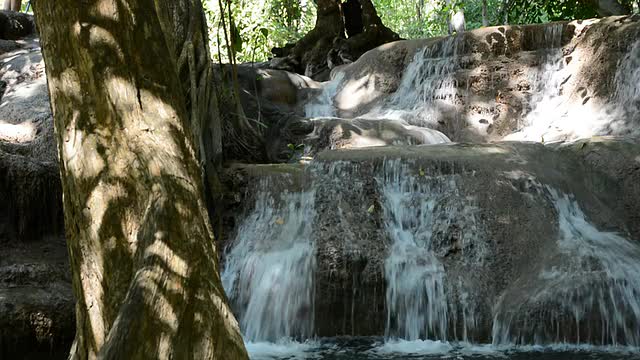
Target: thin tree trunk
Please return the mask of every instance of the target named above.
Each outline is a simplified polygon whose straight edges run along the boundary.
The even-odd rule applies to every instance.
[[[230,312],[220,279],[211,228],[203,198],[202,171],[198,158],[203,147],[202,130],[210,127],[211,85],[211,65],[206,46],[206,31],[200,0],[165,1],[141,0],[39,0],[34,4],[43,50],[60,157],[66,230],[76,299],[77,332],[70,359],[247,359],[236,321]]]
[[[482,21],[483,27],[485,27],[489,26],[489,22],[487,14],[487,0],[482,0]]]
[[[502,16],[503,20],[502,20],[504,25],[508,25],[509,23],[508,19],[509,11],[509,0],[503,0],[501,9],[500,13]]]
[[[317,15],[315,27],[301,39],[288,51],[279,56],[287,56],[288,60],[275,65],[275,67],[304,74],[316,79],[327,80],[329,75],[329,58],[340,57],[335,55],[340,52],[344,58],[351,57],[350,61],[355,60],[365,52],[385,43],[398,40],[399,36],[383,24],[371,0],[348,0],[349,10],[357,9],[359,13],[355,16],[343,16],[341,7],[348,3],[338,0],[317,0]],[[363,31],[357,31],[347,39],[344,29],[351,28]],[[345,22],[349,23],[350,21],[363,22],[360,24],[349,24],[345,27]]]

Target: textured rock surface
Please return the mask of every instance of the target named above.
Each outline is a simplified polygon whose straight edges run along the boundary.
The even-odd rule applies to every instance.
[[[401,87],[403,73],[419,49],[443,42],[444,38],[395,42],[365,53],[358,62],[334,69],[334,76],[344,80],[326,104],[335,107],[336,117],[308,121],[304,106],[324,93],[327,86],[288,72],[240,67],[244,109],[249,117],[267,124],[266,160],[289,162],[305,154],[287,146],[305,144],[310,149],[306,155],[317,156],[313,177],[323,183],[317,188],[314,238],[317,245],[316,328],[317,335],[383,335],[386,317],[383,264],[391,242],[382,222],[382,199],[375,180],[384,159],[402,158],[416,174],[433,172],[455,175],[464,194],[472,199],[470,206],[478,209],[480,242],[469,247],[460,231],[465,225],[462,217],[436,234],[437,254],[450,274],[448,286],[453,297],[471,296],[475,301],[478,326],[468,336],[477,341],[488,341],[491,330],[491,308],[508,286],[532,269],[544,264],[558,234],[557,217],[547,198],[535,191],[537,181],[574,194],[591,221],[600,229],[619,232],[630,239],[640,240],[640,148],[634,139],[601,137],[565,144],[527,144],[513,143],[353,149],[363,145],[422,144],[425,129],[411,127],[412,120],[347,120],[370,112]],[[60,207],[60,186],[52,123],[39,49],[33,40],[0,42],[0,51],[12,51],[0,57],[0,78],[3,96],[0,105],[0,235],[0,355],[21,353],[37,359],[49,355],[63,358],[73,337],[74,315]],[[446,99],[441,118],[426,127],[441,131],[455,141],[498,141],[525,127],[520,123],[530,109],[536,73],[543,61],[550,40],[560,39],[557,45],[563,64],[563,92],[571,106],[584,107],[586,113],[603,108],[616,97],[616,66],[638,37],[639,18],[625,17],[555,25],[560,31],[549,37],[549,26],[505,27],[482,29],[464,34],[455,74],[457,85],[454,97]],[[255,203],[254,180],[267,176],[286,177],[273,192],[296,191],[310,185],[310,171],[296,165],[231,166],[224,175],[226,209],[215,226],[221,249],[228,243],[237,224]],[[601,133],[627,133],[637,129],[637,121],[627,115],[605,118],[603,123],[616,125]],[[457,310],[450,329],[461,337],[463,308]],[[342,176],[329,176],[332,163],[344,167]],[[559,138],[573,138],[575,134],[562,131]],[[321,154],[323,149],[347,148]]]
[[[617,232],[629,239],[640,240],[635,217],[639,209],[624,197],[637,195],[640,178],[640,142],[623,138],[598,138],[592,140],[560,145],[501,143],[481,145],[436,145],[412,147],[389,147],[332,151],[324,153],[303,172],[299,166],[267,165],[234,167],[225,177],[238,191],[233,196],[235,207],[228,213],[245,214],[254,206],[255,183],[265,177],[284,177],[295,181],[275,181],[284,187],[271,189],[274,196],[284,191],[298,191],[302,188],[315,187],[315,216],[312,220],[317,264],[315,290],[315,332],[321,336],[348,335],[384,335],[386,319],[384,263],[389,251],[390,236],[385,228],[382,214],[381,171],[391,160],[400,159],[412,177],[446,176],[455,180],[458,193],[442,201],[452,211],[463,211],[449,221],[439,222],[433,236],[434,252],[446,269],[446,286],[450,305],[449,338],[463,339],[464,315],[473,314],[475,325],[467,327],[466,339],[490,343],[495,304],[504,295],[509,302],[509,288],[541,269],[551,267],[559,248],[558,214],[545,190],[545,186],[573,195],[592,223],[602,230]],[[613,151],[620,157],[611,163],[598,162],[598,158]],[[223,240],[234,237],[230,223]],[[625,181],[617,181],[623,173]],[[535,278],[526,281],[541,281]]]
[[[17,358],[33,359],[66,357],[75,331],[74,307],[62,216],[62,197],[52,120],[42,58],[36,40],[29,39],[14,42],[17,49],[0,57],[0,80],[4,85],[0,108],[0,222],[0,358]]]
[[[439,131],[455,142],[480,142],[507,140],[545,141],[568,140],[593,136],[637,134],[639,121],[640,103],[632,98],[638,94],[640,46],[640,16],[627,16],[537,25],[492,27],[479,29],[451,37],[399,41],[383,45],[365,53],[354,63],[333,68],[331,82],[318,83],[302,76],[281,71],[240,67],[240,74],[244,107],[249,119],[259,119],[265,126],[267,161],[287,161],[286,148],[288,144],[306,144],[310,155],[325,149],[341,147],[330,141],[317,142],[318,132],[327,130],[326,124],[306,122],[304,118],[341,118],[344,125],[354,119],[395,120],[403,126],[419,126]],[[384,138],[379,138],[378,145],[387,143]]]

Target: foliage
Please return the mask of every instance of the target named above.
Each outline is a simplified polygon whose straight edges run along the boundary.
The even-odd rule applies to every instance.
[[[224,7],[231,5],[231,22],[227,12],[222,13],[218,4],[218,0],[209,0],[204,3],[210,31],[210,47],[215,59],[224,62],[229,62],[227,45],[225,41],[222,18],[223,14],[230,33],[231,45],[235,51],[237,62],[257,62],[267,60],[273,47],[280,46],[297,41],[314,26],[316,9],[312,0],[272,0],[264,1],[242,0],[224,0]]]
[[[266,61],[271,55],[271,48],[295,42],[312,29],[315,23],[316,7],[313,0],[223,0],[225,7],[230,6],[233,15],[230,22],[227,13],[226,20],[229,38],[238,62]],[[481,28],[483,24],[483,0],[372,0],[384,23],[402,37],[409,39],[446,35],[448,31],[447,20],[453,11],[464,11],[467,29]],[[516,24],[544,23],[552,21],[582,19],[597,17],[596,0],[486,0],[486,22],[491,26],[500,25],[505,23]],[[228,62],[229,58],[223,30],[221,13],[217,0],[208,0],[205,4],[210,29],[211,49],[217,60]],[[622,4],[638,12],[639,0],[618,0]]]

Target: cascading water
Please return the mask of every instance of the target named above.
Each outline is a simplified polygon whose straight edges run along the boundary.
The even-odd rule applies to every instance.
[[[614,233],[600,231],[590,223],[574,199],[550,187],[546,188],[558,214],[559,230],[558,246],[561,253],[556,265],[539,273],[540,286],[529,293],[529,297],[523,305],[546,304],[546,311],[524,326],[520,323],[516,329],[512,328],[522,313],[515,309],[499,309],[494,320],[493,337],[494,344],[516,343],[535,343],[540,344],[557,343],[618,344],[639,347],[640,341],[640,246]],[[510,315],[504,317],[502,311],[507,311]]]
[[[588,137],[594,134],[608,133],[612,131],[619,134],[638,133],[637,126],[628,126],[637,121],[640,110],[640,52],[640,41],[636,41],[618,63],[614,79],[615,91],[607,103],[591,102],[590,95],[578,102],[563,90],[564,85],[573,75],[568,68],[560,48],[552,47],[547,50],[539,70],[531,73],[530,81],[534,90],[527,111],[520,126],[520,131],[507,136],[505,140],[528,140],[532,141],[559,140]],[[558,39],[550,43],[559,44],[561,37],[561,26],[549,26],[549,39]]]
[[[637,120],[635,121],[640,123],[640,40],[637,40],[633,45],[630,50],[621,60],[616,73],[615,82],[616,86],[615,99],[626,113],[625,115]],[[635,129],[636,130],[631,132],[636,132],[639,130]]]
[[[336,151],[324,156],[320,152],[305,173],[308,191],[279,192],[272,180],[262,179],[256,193],[256,205],[239,227],[238,234],[227,252],[223,279],[247,340],[254,346],[286,339],[306,340],[317,334],[357,335],[349,340],[328,339],[328,347],[313,354],[323,358],[343,357],[341,341],[348,343],[346,353],[357,359],[391,359],[408,348],[419,353],[446,353],[468,359],[461,349],[476,341],[494,343],[481,351],[496,351],[516,345],[574,346],[579,344],[640,346],[640,245],[615,234],[601,231],[588,221],[575,199],[542,184],[513,183],[501,177],[502,171],[539,173],[550,184],[584,187],[562,173],[566,154],[576,150],[557,151],[553,146],[498,145],[494,146],[465,145],[389,148],[384,146],[408,143],[387,141],[383,135],[401,130],[419,131],[480,122],[503,135],[517,128],[523,131],[509,138],[542,141],[594,133],[599,120],[616,127],[612,118],[624,111],[623,121],[640,113],[640,40],[620,60],[609,107],[583,117],[592,109],[587,94],[581,100],[571,88],[579,50],[563,57],[562,40],[571,30],[571,25],[553,24],[544,27],[486,30],[480,40],[460,35],[427,42],[404,70],[396,93],[380,93],[394,87],[378,86],[376,75],[336,71],[337,76],[305,108],[306,116],[319,123],[335,123],[349,130],[340,136],[365,139],[347,146],[383,145],[377,149]],[[278,359],[292,358],[278,346],[304,351],[325,341],[315,339],[304,344],[268,346]],[[423,143],[449,142],[447,137],[425,131]],[[314,312],[337,310],[314,323]],[[380,142],[371,142],[366,131],[377,130]],[[393,121],[394,126],[370,126],[370,122]],[[473,44],[488,45],[491,50],[472,49]],[[594,201],[582,188],[581,200]],[[385,340],[361,337],[383,335]],[[592,151],[588,142],[581,149]],[[457,166],[473,170],[459,172]]]
[[[412,61],[407,67],[403,74],[402,79],[397,91],[382,105],[362,117],[369,118],[374,117],[404,120],[413,125],[424,126],[436,126],[443,108],[454,106],[460,91],[458,82],[455,77],[456,71],[460,69],[459,55],[464,51],[462,36],[452,36],[425,47],[416,53]]]
[[[334,79],[325,84],[320,95],[315,99],[305,105],[305,117],[310,118],[333,117],[337,116],[337,110],[334,104],[334,98],[340,87],[344,78],[344,73],[339,72]]]
[[[241,329],[246,340],[251,341],[275,341],[288,338],[305,339],[312,335],[314,319],[314,290],[315,252],[311,237],[312,222],[314,215],[314,194],[313,190],[291,193],[284,191],[276,200],[272,191],[276,187],[271,178],[264,178],[258,185],[254,210],[244,219],[238,230],[237,235],[226,255],[225,267],[222,273],[223,285],[234,307],[239,312]]]
[[[528,136],[530,140],[538,141],[543,139],[543,135],[548,129],[552,121],[566,114],[566,110],[562,108],[564,101],[562,94],[562,85],[567,75],[562,71],[565,66],[561,45],[562,33],[564,28],[563,24],[555,24],[545,27],[543,32],[544,44],[548,44],[547,49],[542,49],[541,62],[540,67],[530,72],[529,79],[532,90],[532,94],[529,100],[529,111],[525,116],[521,125],[523,127],[534,126],[536,131],[529,130]]]
[[[445,269],[438,256],[439,246],[436,242],[436,233],[446,233],[453,225],[460,230],[460,247],[465,248],[472,243],[479,249],[483,248],[478,239],[479,233],[475,218],[475,207],[467,203],[469,199],[459,194],[456,174],[428,174],[422,169],[416,173],[415,164],[408,164],[398,160],[387,160],[384,164],[382,173],[377,180],[383,197],[384,223],[392,243],[385,265],[387,320],[385,333],[388,338],[397,338],[407,340],[430,339],[446,340],[449,335],[450,313],[460,305],[462,309],[463,319],[463,336],[465,340],[469,331],[473,330],[474,324],[473,314],[466,298],[462,295],[459,301],[451,302],[445,288]]]
[[[386,336],[410,340],[425,339],[431,337],[446,339],[448,322],[447,317],[448,308],[444,281],[445,273],[444,268],[433,252],[431,238],[436,206],[447,193],[455,188],[455,181],[450,178],[434,178],[430,181],[425,181],[409,174],[399,161],[386,162],[382,182],[384,201],[385,226],[392,240],[391,250],[385,263],[387,314]]]

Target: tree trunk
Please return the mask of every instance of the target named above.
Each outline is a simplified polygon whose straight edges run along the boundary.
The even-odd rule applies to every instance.
[[[355,60],[365,52],[390,41],[398,40],[399,36],[384,25],[379,17],[371,0],[349,0],[345,2],[334,0],[317,0],[318,11],[315,27],[293,46],[289,52],[278,54],[288,56],[284,59],[279,59],[273,63],[273,67],[300,73],[318,80],[327,80],[330,68],[346,62]],[[280,49],[275,49],[281,51],[286,49]]]
[[[21,5],[22,1],[20,0],[4,0],[3,6],[3,10],[8,11],[21,11]]]
[[[487,0],[482,0],[482,23],[483,27],[485,27],[489,26],[489,23],[487,11]]]
[[[503,0],[501,9],[500,14],[502,15],[503,19],[503,25],[508,25],[509,23],[508,18],[509,20],[509,0]]]
[[[208,55],[205,24],[200,0],[164,1],[140,0],[39,0],[34,4],[46,66],[50,96],[58,143],[63,187],[65,222],[76,300],[77,331],[70,359],[247,359],[236,321],[229,309],[218,272],[217,256],[203,196],[202,169],[198,159],[206,141],[214,141],[216,135],[202,137],[214,127],[209,112],[213,98],[210,93],[211,64]]]
[[[627,7],[616,0],[596,0],[597,9],[598,15],[602,17],[618,15],[624,15],[631,14],[631,8]]]

